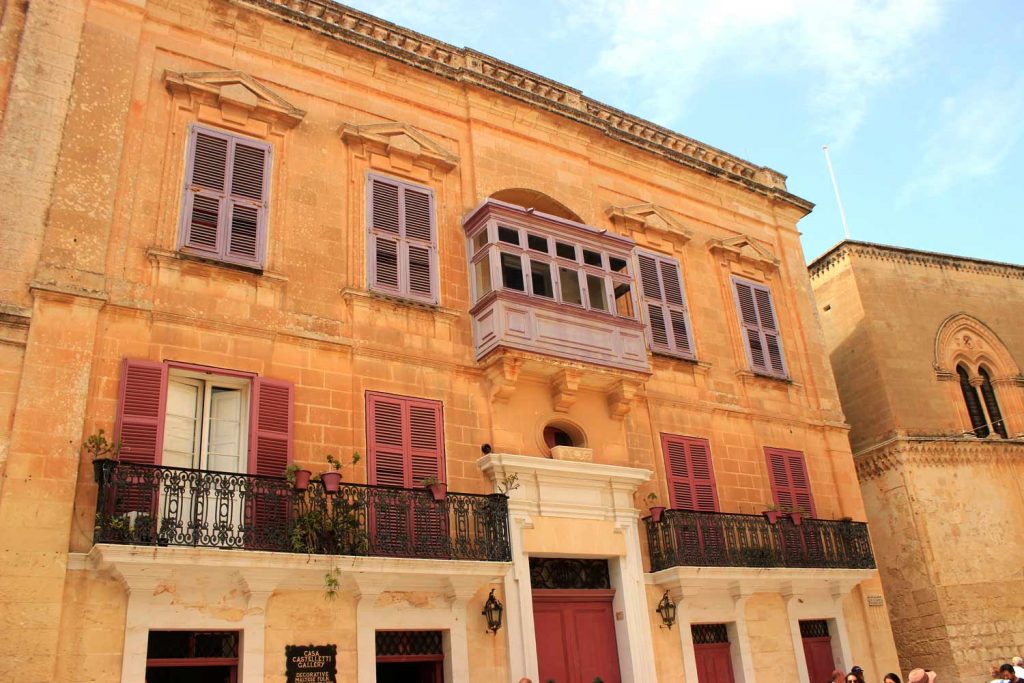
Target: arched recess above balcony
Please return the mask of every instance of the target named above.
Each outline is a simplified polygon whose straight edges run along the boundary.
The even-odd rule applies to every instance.
[[[490,198],[560,218],[580,223],[584,222],[582,218],[561,202],[546,194],[537,190],[526,188],[508,188],[492,193]]]
[[[934,360],[933,364],[938,380],[956,380],[956,368],[959,363],[963,363],[975,373],[981,365],[987,368],[994,382],[1021,377],[1021,370],[998,335],[982,321],[964,312],[960,312],[947,317],[939,327],[934,344]]]

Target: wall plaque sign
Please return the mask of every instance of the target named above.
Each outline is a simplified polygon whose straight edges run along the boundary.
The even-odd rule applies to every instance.
[[[317,645],[301,646],[289,645],[285,647],[286,661],[286,677],[287,683],[337,683],[336,672],[336,659],[337,649],[336,645]]]

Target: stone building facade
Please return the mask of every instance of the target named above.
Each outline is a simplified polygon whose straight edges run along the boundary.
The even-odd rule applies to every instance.
[[[322,0],[40,0],[5,5],[0,26],[2,120],[0,135],[0,518],[0,681],[169,681],[200,671],[205,680],[282,681],[327,662],[342,680],[504,681],[537,680],[806,682],[825,667],[862,665],[874,681],[896,663],[839,400],[815,316],[796,225],[812,206],[787,192],[784,176],[586,98],[576,89]],[[92,460],[100,432],[118,445],[118,461]],[[504,606],[499,629],[481,615],[491,595]]]
[[[1024,651],[1024,609],[1018,597],[1024,589],[1022,573],[1011,558],[1024,542],[1024,511],[1020,484],[1024,469],[1024,384],[1020,363],[1024,355],[1024,267],[846,240],[810,264],[811,279],[844,410],[851,425],[852,446],[903,669],[922,665],[938,671],[942,681],[987,682],[989,666]]]

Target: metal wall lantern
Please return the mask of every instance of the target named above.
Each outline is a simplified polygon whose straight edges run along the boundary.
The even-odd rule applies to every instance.
[[[491,589],[490,593],[481,613],[487,619],[488,630],[495,634],[501,628],[503,612],[504,608],[502,604],[494,595],[494,589]]]
[[[670,597],[668,591],[666,591],[657,606],[656,611],[660,616],[665,627],[671,628],[676,620],[677,607]]]

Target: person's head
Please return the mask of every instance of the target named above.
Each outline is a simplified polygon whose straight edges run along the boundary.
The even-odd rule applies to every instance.
[[[855,673],[851,672],[845,676],[845,680],[844,678],[845,683],[861,683],[860,679]]]
[[[832,672],[831,679],[830,679],[832,683],[844,683],[845,678],[844,671],[836,669]]]
[[[934,671],[918,668],[911,671],[908,675],[907,683],[935,683],[937,676]]]
[[[1012,664],[1004,664],[999,668],[1000,677],[1004,680],[1014,681],[1017,680],[1016,674]]]
[[[525,677],[523,677],[517,682],[520,683],[532,683],[532,682],[529,678]]]
[[[1019,656],[1014,656],[1011,661],[1014,666],[1024,666],[1024,658],[1023,658]]]
[[[883,683],[902,683],[902,682],[898,674],[894,673],[887,673],[883,679]]]

